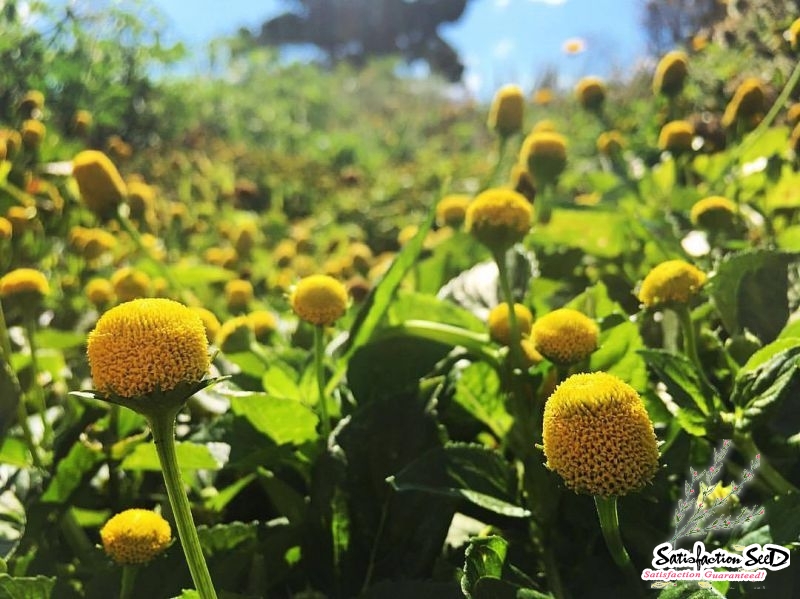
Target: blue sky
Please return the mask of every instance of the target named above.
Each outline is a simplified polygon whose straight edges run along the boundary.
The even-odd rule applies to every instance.
[[[583,75],[608,76],[612,73],[629,71],[645,53],[645,39],[640,27],[639,0],[472,0],[458,24],[444,26],[440,32],[460,53],[467,65],[466,82],[477,95],[486,97],[502,84],[516,83],[530,89],[547,67],[557,66],[564,85],[569,85]],[[241,26],[256,29],[263,20],[282,11],[285,5],[277,0],[151,0],[167,18],[173,34],[194,49],[200,49],[204,43],[215,37],[232,33]],[[585,40],[585,52],[571,56],[564,53],[562,44],[571,37]]]

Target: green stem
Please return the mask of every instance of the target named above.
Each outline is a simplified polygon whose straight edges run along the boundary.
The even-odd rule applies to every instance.
[[[673,308],[678,317],[683,335],[685,352],[693,364],[703,384],[707,387],[706,391],[712,391],[714,387],[706,377],[703,366],[698,354],[694,326],[688,306],[683,303]],[[711,412],[708,399],[704,392],[703,397],[703,405],[698,406],[707,417]]]
[[[217,597],[202,550],[193,519],[189,502],[185,490],[177,458],[174,431],[176,412],[159,414],[148,418],[162,470],[168,496],[185,556],[193,581],[201,599],[216,599]]]
[[[502,165],[508,143],[509,136],[504,136],[502,135],[498,137],[498,145],[497,158],[492,170],[481,188],[485,189],[493,186]]]
[[[750,460],[754,460],[757,454],[759,456],[760,464],[756,473],[768,486],[774,493],[782,495],[793,493],[800,493],[799,489],[784,478],[769,462],[764,455],[756,445],[749,433],[736,433],[733,440],[737,448]]]
[[[636,572],[630,557],[625,547],[620,533],[617,509],[617,496],[608,497],[594,496],[598,517],[600,522],[601,530],[607,546],[616,565],[623,571],[632,587],[636,589],[636,595],[642,596],[642,592],[640,579]]]
[[[327,407],[327,395],[325,391],[324,350],[324,328],[321,324],[314,327],[314,357],[318,391],[318,406],[322,437],[326,445],[331,432],[330,423]]]
[[[31,357],[31,367],[32,371],[31,378],[32,382],[31,393],[35,399],[40,413],[43,429],[42,446],[47,447],[53,437],[53,431],[51,426],[47,417],[47,408],[45,396],[43,388],[39,385],[39,375],[40,371],[38,362],[36,338],[36,325],[35,318],[31,313],[26,313],[24,317],[24,324],[28,341]]]
[[[480,357],[495,367],[499,366],[497,352],[493,350],[490,344],[488,335],[472,331],[451,325],[436,322],[421,320],[409,320],[389,329],[384,333],[388,336],[395,335],[399,336],[404,335],[431,340],[447,345],[464,347],[470,352]]]
[[[90,558],[94,547],[84,531],[77,522],[72,508],[67,508],[59,522],[61,532],[75,555],[79,557],[81,561],[85,562]]]
[[[134,596],[133,594],[136,577],[138,573],[139,567],[138,565],[129,565],[123,565],[121,587],[119,599],[130,599]]]
[[[520,344],[521,340],[519,324],[516,317],[515,304],[509,278],[505,252],[494,252],[494,258],[498,268],[499,278],[503,299],[509,307],[508,314],[510,341],[509,345],[513,368],[522,368],[524,363],[522,357]]]

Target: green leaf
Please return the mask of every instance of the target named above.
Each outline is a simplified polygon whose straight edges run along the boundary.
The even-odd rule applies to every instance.
[[[97,467],[104,459],[104,455],[100,452],[89,448],[81,443],[75,443],[70,449],[69,453],[57,464],[55,475],[50,482],[41,498],[41,502],[62,504],[68,502],[73,493],[80,487],[85,479],[94,474]]]
[[[0,438],[4,435],[6,431],[16,419],[17,408],[21,397],[21,392],[18,380],[10,364],[5,360],[0,360]]]
[[[699,413],[707,413],[707,406],[716,405],[719,400],[713,390],[709,389],[701,380],[692,362],[685,356],[656,349],[643,349],[638,352],[644,359],[648,366],[652,368],[665,385],[674,402],[682,409]]]
[[[513,419],[506,409],[504,403],[504,395],[501,389],[501,382],[495,369],[484,362],[476,362],[471,364],[459,374],[455,388],[454,401],[466,410],[472,416],[487,426],[498,439],[503,439],[513,423]]]
[[[627,218],[623,213],[599,210],[554,209],[551,220],[546,227],[540,227],[536,234],[536,244],[542,246],[566,247],[577,248],[590,255],[606,258],[613,258],[619,255],[627,245],[626,224]],[[591,231],[592,235],[587,235],[587,231]]]
[[[220,456],[220,451],[213,451],[215,445],[221,446],[215,443],[203,444],[184,442],[176,442],[176,448],[178,463],[182,471],[203,470],[218,470],[223,467],[226,459]],[[161,465],[154,444],[149,442],[137,444],[134,450],[125,457],[120,466],[123,470],[161,471]]]
[[[800,543],[800,520],[797,516],[800,511],[800,494],[794,492],[774,497],[766,503],[765,508],[769,521],[769,530],[774,543],[782,545],[793,543]]]
[[[408,599],[412,597],[416,599],[463,599],[464,596],[457,583],[447,582],[415,581],[400,581],[382,581],[371,587],[364,593],[359,595],[359,599]]]
[[[0,494],[0,559],[8,559],[13,553],[17,547],[24,533],[26,525],[26,513],[25,508],[13,492],[9,490]]]
[[[478,599],[474,589],[480,579],[486,577],[501,579],[509,545],[503,538],[496,536],[472,538],[465,553],[465,560],[461,584],[462,593],[469,599]]]
[[[308,407],[294,400],[272,397],[265,393],[242,393],[230,397],[231,403],[231,411],[236,415],[244,418],[258,431],[270,438],[278,445],[287,444],[294,444],[299,445],[317,438],[317,430],[318,418]]]
[[[493,577],[485,576],[478,580],[474,587],[473,596],[476,599],[553,599],[553,595],[542,593],[533,589],[524,588],[505,580],[501,580]]]
[[[36,332],[36,340],[38,347],[44,349],[62,350],[82,346],[86,341],[86,334],[72,331],[61,331],[50,328],[46,328]]]
[[[748,163],[762,157],[770,157],[775,154],[783,154],[786,147],[786,141],[789,136],[790,132],[788,128],[784,126],[776,126],[768,129],[760,134],[757,142],[748,148],[742,155],[740,159],[741,163]]]
[[[42,576],[30,577],[12,577],[6,574],[0,574],[0,599],[48,599],[51,595],[56,579]]]
[[[617,376],[640,392],[644,391],[648,383],[646,363],[639,351],[645,347],[640,335],[638,328],[635,324],[626,319],[607,329],[601,329],[598,348],[589,358],[589,372],[603,371]]]
[[[287,399],[297,401],[301,401],[303,397],[297,381],[297,373],[289,366],[284,363],[275,361],[267,369],[262,378],[263,387],[267,394],[273,397]]]
[[[175,278],[176,282],[183,287],[196,287],[199,285],[224,282],[234,278],[235,273],[221,267],[205,264],[200,265],[180,264],[179,265],[171,266],[170,269]]]
[[[477,506],[504,516],[523,518],[529,515],[529,511],[518,505],[518,479],[515,471],[501,454],[478,445],[452,444],[442,448],[436,448],[424,454],[394,476],[386,480],[399,492],[412,490],[464,499]]]
[[[747,421],[759,420],[779,407],[782,401],[787,397],[796,395],[798,388],[798,366],[800,366],[800,339],[781,339],[757,351],[737,374],[731,398],[735,405],[743,408],[743,415]]]
[[[795,255],[768,250],[753,250],[728,256],[720,264],[715,275],[709,281],[708,288],[712,299],[719,312],[726,330],[732,335],[747,329],[754,334],[764,343],[772,342],[785,326],[789,316],[788,284],[787,267]]]
[[[28,448],[25,442],[20,439],[10,437],[6,437],[0,446],[0,463],[19,468],[26,468],[32,464],[32,459]]]
[[[679,581],[676,586],[671,586],[664,589],[658,594],[658,599],[720,599],[726,597],[714,588],[710,589],[699,588],[696,582]]]
[[[387,313],[387,322],[390,326],[401,324],[410,320],[427,320],[451,325],[478,332],[486,332],[487,324],[467,310],[451,302],[442,300],[433,295],[407,292],[398,294]]]

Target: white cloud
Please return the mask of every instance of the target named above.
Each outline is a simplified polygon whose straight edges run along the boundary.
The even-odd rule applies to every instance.
[[[497,9],[504,9],[508,7],[510,3],[510,0],[494,0],[494,7]]]
[[[505,38],[498,41],[494,46],[492,52],[493,56],[498,59],[502,59],[507,57],[511,54],[515,47],[515,42],[509,38]]]
[[[565,4],[567,0],[528,0],[531,1],[529,2],[546,4],[554,6],[561,5]]]

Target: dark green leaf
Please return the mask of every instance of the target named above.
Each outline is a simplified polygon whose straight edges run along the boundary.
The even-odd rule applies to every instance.
[[[0,599],[48,599],[51,595],[56,579],[42,576],[32,577],[12,577],[6,574],[0,574]]]
[[[800,494],[792,492],[788,494],[777,496],[766,503],[765,508],[769,521],[769,530],[774,543],[783,545],[800,542],[800,518],[797,517],[800,512]]]
[[[9,363],[5,360],[0,360],[0,439],[4,435],[6,431],[16,419],[17,407],[21,397],[21,392],[18,380]]]
[[[679,581],[676,586],[671,586],[664,589],[658,594],[658,599],[717,599],[724,598],[724,595],[714,589],[707,589],[699,588],[696,582]]]
[[[642,392],[647,386],[647,374],[646,363],[639,350],[643,349],[644,345],[636,325],[628,320],[624,320],[614,326],[601,330],[598,349],[592,354],[589,360],[589,368],[590,372],[602,371],[614,374],[633,387],[638,391]]]
[[[226,461],[220,454],[220,450],[224,447],[220,444],[201,444],[185,442],[177,442],[176,447],[178,463],[182,471],[203,470],[220,470]],[[133,451],[126,456],[120,466],[124,470],[161,471],[161,465],[154,444],[149,442],[138,443]]]
[[[81,485],[84,479],[93,474],[98,466],[104,459],[104,455],[100,452],[92,449],[81,443],[75,443],[65,458],[58,462],[55,475],[50,482],[41,498],[42,502],[62,504],[68,502],[71,496]]]
[[[383,581],[371,587],[364,593],[359,595],[359,599],[408,599],[412,597],[416,599],[464,599],[458,584],[446,582],[414,581]]]
[[[475,599],[552,599],[553,595],[542,593],[533,589],[522,588],[520,586],[507,581],[492,577],[485,576],[477,580],[472,594]]]
[[[501,579],[509,545],[506,540],[497,536],[472,538],[465,553],[464,572],[461,579],[461,590],[468,599],[478,599],[475,593],[477,582],[484,577]]]
[[[442,300],[433,295],[407,292],[398,294],[395,300],[391,305],[387,314],[387,324],[391,326],[401,324],[409,320],[427,320],[451,325],[478,332],[485,332],[487,327],[485,323],[470,312],[454,303]]]
[[[715,393],[702,382],[692,362],[685,356],[655,349],[643,349],[638,351],[649,367],[655,371],[659,378],[666,386],[668,392],[678,407],[685,410],[704,413],[708,412],[707,406],[715,405],[719,401]]]
[[[787,268],[794,255],[768,250],[753,250],[726,257],[719,266],[716,273],[709,282],[710,295],[719,312],[725,327],[730,334],[735,334],[747,329],[756,335],[765,344],[775,339],[786,324],[789,314]]]
[[[244,418],[257,430],[270,438],[278,445],[289,443],[299,445],[317,438],[316,428],[318,423],[318,418],[309,408],[297,401],[269,396],[265,393],[242,393],[231,397],[231,411],[235,414]]]
[[[61,331],[49,328],[45,328],[37,332],[36,339],[38,347],[56,350],[62,350],[80,346],[86,342],[86,334],[70,331]]]
[[[513,423],[513,419],[506,409],[504,403],[504,395],[501,389],[501,383],[496,371],[490,366],[484,362],[477,362],[471,364],[460,373],[456,383],[454,400],[472,416],[487,426],[498,439],[503,439]]]
[[[26,515],[25,508],[13,492],[9,490],[0,494],[0,559],[7,559],[11,555],[18,545],[24,532],[26,524]]]
[[[798,367],[800,363],[800,346],[797,339],[785,339],[766,346],[754,354],[737,375],[732,394],[732,400],[735,405],[743,408],[743,415],[747,421],[759,420],[779,408],[784,398],[795,395],[798,388]]]
[[[503,516],[523,518],[530,514],[527,510],[519,506],[517,490],[519,485],[515,471],[500,453],[476,445],[451,444],[443,448],[434,449],[425,454],[387,481],[398,491],[414,490],[464,499],[473,504]]]

